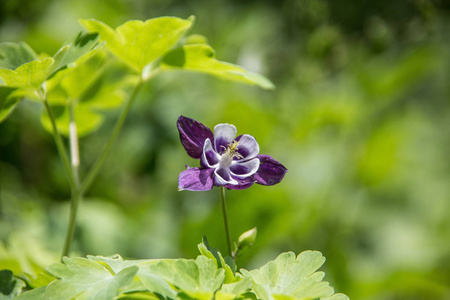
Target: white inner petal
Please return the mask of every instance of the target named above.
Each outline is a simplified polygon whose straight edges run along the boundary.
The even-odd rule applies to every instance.
[[[228,144],[232,143],[237,134],[237,130],[235,126],[231,124],[219,124],[214,127],[214,140],[216,151],[216,152],[220,153],[224,150],[223,147],[227,147]]]
[[[260,148],[259,150],[259,145],[254,137],[250,135],[246,134],[243,134],[239,140],[238,149],[242,148],[241,149],[240,153],[244,155],[245,159],[250,159],[255,157],[259,154]]]
[[[233,161],[231,165],[230,173],[235,177],[237,178],[244,179],[254,174],[258,171],[260,165],[260,161],[257,157],[253,159],[245,161]],[[233,172],[232,170],[235,169],[237,173],[237,169],[241,168],[247,172],[244,174],[238,174]]]
[[[219,164],[221,158],[219,154],[217,154],[217,153],[212,146],[210,139],[208,139],[210,138],[206,139],[204,144],[203,151],[201,159],[204,165],[205,165],[210,168],[216,168],[220,165]],[[218,163],[211,165],[210,164],[207,158],[206,153],[209,153],[215,156],[218,162]]]
[[[227,167],[226,169],[218,167],[214,172],[215,174],[215,180],[218,185],[224,185],[228,184],[235,185],[239,184],[236,180],[231,177],[230,171]],[[223,172],[228,178],[228,179],[222,177],[226,177],[219,174]]]

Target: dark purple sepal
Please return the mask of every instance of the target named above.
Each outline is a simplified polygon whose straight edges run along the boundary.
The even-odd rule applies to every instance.
[[[190,168],[181,172],[179,176],[179,182],[178,189],[179,191],[183,190],[196,191],[206,191],[212,189],[213,185],[213,179],[214,169]]]
[[[258,155],[257,157],[260,161],[260,166],[257,172],[253,176],[255,180],[258,184],[269,186],[279,183],[284,177],[287,171],[287,169],[280,163],[268,155]]]
[[[177,126],[181,142],[189,156],[194,157],[192,158],[200,159],[203,152],[204,141],[208,138],[213,142],[214,141],[212,130],[201,123],[193,119],[182,116],[180,116],[177,121]]]
[[[225,185],[225,187],[230,189],[241,190],[246,189],[250,187],[255,183],[255,180],[252,175],[250,177],[243,179],[235,178],[233,176],[233,178],[240,183],[237,185],[230,185],[232,184]]]

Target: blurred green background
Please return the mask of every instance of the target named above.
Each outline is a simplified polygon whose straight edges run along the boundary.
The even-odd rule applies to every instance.
[[[198,244],[205,234],[212,245],[226,252],[218,188],[207,192],[177,192],[177,179],[185,164],[196,166],[198,162],[188,157],[178,139],[175,120],[181,114],[198,120],[210,127],[222,122],[235,124],[239,134],[248,133],[257,138],[262,154],[270,154],[290,170],[279,185],[268,187],[256,185],[247,190],[227,192],[232,238],[257,225],[258,237],[255,245],[237,260],[240,267],[257,268],[283,251],[319,250],[328,258],[322,270],[335,289],[357,299],[450,299],[450,105],[450,35],[450,6],[442,1],[417,0],[405,1],[345,1],[322,0],[275,1],[89,0],[3,0],[0,5],[0,42],[24,40],[39,53],[54,54],[66,40],[81,30],[78,18],[95,18],[115,27],[128,20],[170,15],[186,18],[195,14],[196,23],[191,33],[206,35],[220,60],[236,63],[270,78],[277,87],[275,91],[266,91],[193,73],[162,74],[147,84],[138,97],[115,147],[94,184],[81,205],[73,255],[110,255],[119,253],[126,258],[196,257]],[[32,102],[23,102],[0,128],[0,263],[10,268],[30,271],[59,259],[67,224],[70,190],[51,135],[42,128],[39,120],[42,107]],[[109,112],[105,124],[96,132],[80,140],[83,175],[93,163],[110,133],[118,114],[118,110]]]

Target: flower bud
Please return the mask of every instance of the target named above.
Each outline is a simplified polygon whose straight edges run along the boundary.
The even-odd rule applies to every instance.
[[[256,238],[257,233],[257,229],[256,227],[252,229],[247,231],[240,235],[240,236],[238,239],[237,245],[238,249],[242,249],[246,248],[251,247],[254,242]]]

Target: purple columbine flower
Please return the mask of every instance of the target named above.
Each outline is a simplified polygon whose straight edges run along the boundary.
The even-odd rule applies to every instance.
[[[259,146],[256,140],[253,136],[246,134],[236,137],[237,131],[235,126],[230,124],[219,124],[214,127],[214,133],[207,127],[201,123],[193,119],[182,116],[177,119],[177,127],[179,131],[181,142],[189,155],[194,158],[199,159],[201,167],[189,168],[179,174],[179,190],[203,191],[212,189],[213,185],[220,186],[224,186],[231,189],[245,189],[256,183],[264,185],[273,185],[279,183],[283,178],[287,170],[283,165],[268,155],[259,155]]]

